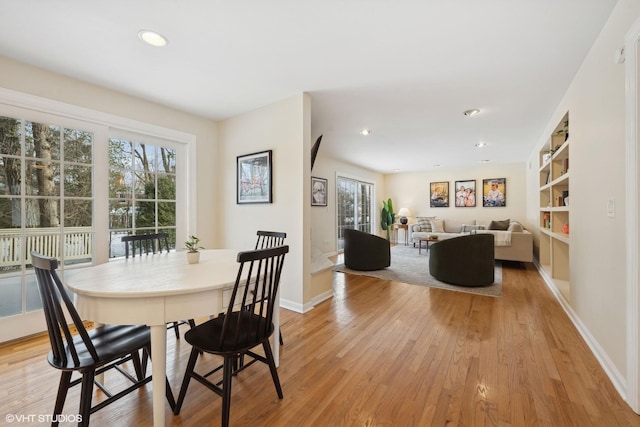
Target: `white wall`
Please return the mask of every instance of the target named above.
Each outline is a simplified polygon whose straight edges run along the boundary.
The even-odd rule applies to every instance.
[[[385,199],[391,197],[396,212],[403,207],[408,208],[413,216],[409,219],[409,223],[415,223],[415,216],[436,216],[440,218],[450,218],[462,221],[479,220],[501,220],[508,219],[520,221],[528,229],[532,228],[526,220],[526,171],[524,163],[504,164],[488,164],[462,169],[440,168],[436,170],[422,172],[389,174],[385,176]],[[506,178],[506,207],[482,207],[482,179]],[[454,198],[455,181],[464,181],[476,179],[476,207],[455,207]],[[430,182],[449,182],[449,208],[430,208]]]
[[[210,165],[216,162],[217,150],[217,131],[215,122],[196,116],[83,82],[8,59],[0,55],[0,87],[110,114],[196,135],[197,182],[202,183],[215,183],[215,168]],[[219,244],[216,237],[219,220],[214,204],[218,190],[216,185],[199,185],[197,189],[196,228],[190,231],[200,236],[204,247],[214,247]]]
[[[335,195],[336,175],[340,174],[375,183],[375,233],[384,236],[379,224],[379,212],[382,207],[382,201],[392,197],[396,213],[401,207],[409,208],[413,217],[435,215],[442,218],[493,220],[510,219],[521,221],[525,227],[530,228],[526,220],[526,172],[524,163],[493,165],[480,165],[474,168],[456,169],[441,169],[434,171],[411,173],[400,173],[384,175],[330,157],[322,156],[322,146],[311,175],[318,177],[328,179],[328,207],[311,207],[311,232],[312,246],[329,255],[336,251],[336,212]],[[429,208],[429,182],[448,181],[452,190],[456,180],[476,179],[477,191],[481,191],[482,179],[507,177],[507,207],[483,208],[481,200],[478,196],[478,206],[474,208],[455,208],[451,199],[449,208]],[[415,218],[410,218],[410,223],[415,222]]]
[[[324,155],[322,155],[322,143],[311,176],[328,179],[328,198],[326,207],[311,207],[311,245],[317,251],[324,254],[333,254],[337,251],[336,242],[337,237],[336,222],[336,178],[338,174],[373,183],[375,187],[375,196],[376,200],[374,212],[376,228],[375,232],[380,233],[378,212],[382,206],[382,199],[384,195],[384,175]]]
[[[291,248],[286,258],[281,285],[281,305],[302,312],[304,304],[304,290],[310,279],[309,267],[310,257],[309,223],[310,141],[310,97],[305,94],[300,94],[245,114],[239,115],[219,123],[220,162],[218,163],[221,192],[216,204],[221,214],[223,226],[221,230],[222,246],[241,250],[252,249],[255,245],[257,229],[287,232],[287,243]],[[236,204],[236,156],[273,149],[273,204]]]
[[[625,85],[624,65],[614,64],[614,52],[624,46],[625,33],[640,14],[640,3],[636,0],[620,0],[563,98],[530,158],[533,164],[538,164],[538,152],[564,113],[569,110],[571,178],[570,230],[571,234],[570,255],[571,284],[569,304],[578,325],[619,389],[624,387],[624,378],[626,374],[626,350],[625,215]],[[527,216],[534,222],[538,216],[538,193],[532,185],[528,195],[529,205]],[[610,198],[615,200],[615,217],[607,217],[607,204]],[[533,167],[528,177],[531,182],[538,182],[537,168]]]
[[[242,249],[251,248],[255,243],[255,231],[259,228],[287,231],[292,251],[288,258],[283,280],[283,306],[291,301],[291,308],[300,310],[304,302],[303,291],[309,280],[310,228],[308,220],[310,214],[309,191],[310,171],[310,100],[308,95],[301,94],[276,104],[224,121],[220,132],[226,142],[223,148],[219,148],[218,125],[213,121],[27,65],[0,56],[0,87],[159,126],[192,134],[196,137],[196,199],[195,227],[190,232],[198,234],[206,248],[227,247]],[[263,150],[274,149],[274,203],[270,205],[250,205],[236,206],[235,201],[235,164],[237,155]]]

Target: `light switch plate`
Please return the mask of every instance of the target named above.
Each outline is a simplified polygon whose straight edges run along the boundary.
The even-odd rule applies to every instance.
[[[614,198],[610,198],[607,203],[607,216],[610,217],[615,217],[615,202]]]

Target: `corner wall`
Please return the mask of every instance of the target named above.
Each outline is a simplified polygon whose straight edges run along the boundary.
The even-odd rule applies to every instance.
[[[338,175],[354,178],[373,183],[375,187],[374,214],[375,233],[380,233],[378,205],[381,209],[382,199],[384,195],[384,175],[334,158],[323,155],[321,145],[311,176],[327,179],[327,207],[311,207],[311,245],[315,251],[324,254],[331,255],[336,253],[337,232],[336,219],[337,208],[336,203],[336,183]],[[310,205],[310,199],[305,202]]]
[[[526,219],[526,165],[522,163],[509,164],[481,165],[474,168],[454,169],[440,168],[436,170],[422,172],[389,174],[385,176],[386,199],[391,198],[396,212],[405,206],[412,213],[408,223],[414,223],[417,216],[435,216],[446,219],[450,218],[461,221],[482,220],[499,220],[508,219],[520,221],[526,229],[531,229],[532,225]],[[491,178],[506,178],[506,207],[482,207],[482,180]],[[465,180],[476,180],[476,207],[455,207],[454,196],[455,181]],[[430,208],[430,182],[449,182],[449,208]]]
[[[614,52],[625,45],[625,36],[632,24],[640,15],[640,3],[634,0],[620,0],[576,75],[530,157],[532,163],[538,166],[538,153],[565,112],[569,111],[570,153],[571,158],[570,263],[570,298],[567,311],[587,341],[619,391],[625,395],[627,342],[626,315],[625,187],[625,67],[614,63]],[[527,215],[533,222],[539,215],[539,193],[533,184],[526,198],[530,201]],[[530,182],[538,182],[538,168],[534,166],[527,177]],[[615,202],[615,217],[606,216],[609,199]]]
[[[221,215],[221,246],[241,250],[252,249],[255,245],[257,230],[283,231],[287,233],[286,243],[290,246],[290,251],[286,258],[280,293],[282,306],[302,313],[306,298],[303,291],[309,287],[310,241],[309,237],[310,151],[310,97],[306,94],[301,94],[226,120],[219,123],[220,161],[218,165],[221,190],[216,205]],[[272,149],[273,189],[273,203],[263,204],[236,204],[236,156],[249,154]]]
[[[72,105],[115,115],[121,117],[185,132],[196,136],[196,154],[192,158],[196,159],[197,183],[215,183],[215,169],[210,164],[217,161],[217,129],[214,121],[170,108],[51,72],[25,64],[0,56],[0,87],[61,102]],[[197,190],[197,204],[194,228],[189,232],[199,234],[205,247],[214,247],[219,244],[216,237],[218,220],[214,202],[217,197],[218,186],[213,185],[198,185]]]

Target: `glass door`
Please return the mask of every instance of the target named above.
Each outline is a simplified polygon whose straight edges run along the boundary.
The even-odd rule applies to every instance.
[[[27,97],[18,99],[21,104],[33,105],[33,109],[0,102],[0,343],[46,330],[38,291],[30,260],[31,250],[59,259],[61,279],[71,274],[70,270],[106,262],[114,255],[109,230],[117,233],[168,232],[174,241],[184,241],[189,216],[187,204],[189,183],[187,162],[191,135],[142,123],[81,109],[47,100],[36,100]],[[116,126],[125,124],[131,128],[127,132]],[[65,113],[56,114],[59,109]]]
[[[94,231],[93,205],[94,173],[95,125],[32,112],[0,114],[0,332],[1,341],[44,330],[44,318],[39,311],[42,307],[30,259],[31,251],[59,259],[61,276],[70,265],[88,264],[93,261]]]
[[[350,178],[338,176],[337,183],[337,244],[338,252],[344,249],[344,229],[355,229],[370,233],[372,232],[372,222],[373,202],[372,197],[374,184],[365,182]]]

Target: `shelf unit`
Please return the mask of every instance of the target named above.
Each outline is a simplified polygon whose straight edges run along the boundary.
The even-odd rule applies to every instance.
[[[539,263],[566,299],[569,300],[570,293],[569,244],[570,246],[569,227],[570,212],[569,203],[570,176],[569,163],[570,144],[569,133],[569,113],[567,112],[553,132],[548,141],[540,151],[539,188],[540,214],[540,222]]]

